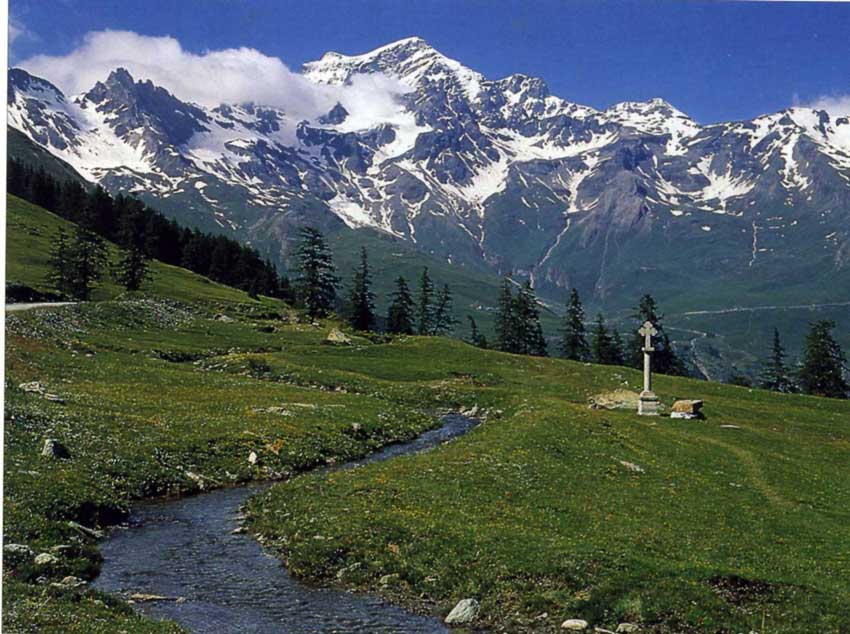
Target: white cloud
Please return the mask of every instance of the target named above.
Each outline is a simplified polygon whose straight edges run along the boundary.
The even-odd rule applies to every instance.
[[[312,119],[326,112],[339,101],[352,114],[351,119],[360,123],[356,129],[361,129],[381,117],[402,116],[397,96],[407,90],[398,83],[383,76],[357,77],[350,86],[339,87],[315,84],[300,74],[292,71],[279,59],[247,47],[209,51],[197,54],[184,50],[176,38],[147,36],[128,31],[106,31],[86,33],[80,46],[68,54],[61,56],[37,55],[18,64],[33,74],[46,78],[71,95],[89,90],[98,81],[103,81],[116,67],[124,67],[137,79],[148,79],[172,92],[177,98],[207,106],[249,102],[282,108],[297,119]]]
[[[798,104],[803,106],[826,111],[832,115],[837,116],[846,116],[850,115],[850,95],[846,94],[844,95],[823,95],[811,101]]]

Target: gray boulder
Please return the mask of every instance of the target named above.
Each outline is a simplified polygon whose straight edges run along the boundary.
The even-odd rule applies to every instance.
[[[333,328],[328,334],[324,341],[325,344],[334,345],[351,345],[353,340],[337,328]]]
[[[589,625],[587,621],[580,619],[568,619],[561,624],[561,628],[571,631],[586,631]]]
[[[451,625],[459,625],[471,623],[477,618],[480,610],[480,606],[478,601],[472,598],[460,600],[445,619],[445,623]]]
[[[59,561],[58,557],[50,553],[43,552],[37,555],[34,560],[34,563],[39,566],[48,566],[57,564]]]
[[[69,450],[63,444],[56,440],[48,437],[44,442],[42,452],[42,456],[57,459],[65,460],[71,457]]]

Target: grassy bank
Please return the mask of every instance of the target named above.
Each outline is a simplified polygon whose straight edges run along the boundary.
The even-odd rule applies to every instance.
[[[482,602],[481,623],[500,631],[557,631],[565,618],[584,618],[596,626],[613,629],[626,620],[654,632],[846,632],[850,630],[850,529],[850,452],[850,404],[662,377],[657,390],[666,403],[683,396],[706,398],[707,421],[640,418],[628,412],[589,410],[586,397],[595,392],[637,385],[638,375],[628,370],[587,366],[554,360],[533,360],[468,349],[451,354],[451,343],[422,341],[377,351],[356,363],[359,372],[373,377],[388,366],[399,380],[417,382],[417,369],[403,369],[401,359],[418,359],[447,373],[466,372],[477,403],[500,414],[464,438],[436,452],[331,475],[309,475],[281,485],[252,503],[253,527],[269,538],[295,572],[321,581],[380,592],[396,600],[444,615],[460,598],[473,597]],[[399,575],[392,584],[378,581],[386,574]]]

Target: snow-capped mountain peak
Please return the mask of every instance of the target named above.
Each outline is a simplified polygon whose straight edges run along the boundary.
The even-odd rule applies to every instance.
[[[519,73],[493,81],[437,51],[421,38],[407,38],[360,55],[329,54],[304,66],[304,77],[332,97],[324,112],[306,120],[260,104],[224,104],[211,109],[179,100],[164,87],[137,80],[120,68],[78,98],[69,101],[54,85],[14,68],[9,74],[9,123],[107,189],[143,193],[187,223],[236,234],[279,255],[288,249],[288,232],[305,222],[326,227],[370,227],[409,240],[428,252],[471,265],[527,274],[540,283],[564,286],[576,279],[574,253],[590,254],[583,266],[598,266],[593,292],[604,294],[611,283],[599,258],[658,231],[699,242],[724,239],[742,251],[747,268],[765,260],[777,245],[769,243],[803,224],[796,209],[816,209],[809,221],[830,238],[816,248],[834,256],[837,267],[850,263],[847,211],[850,207],[850,120],[807,108],[793,108],[747,121],[701,125],[663,99],[620,103],[601,111],[554,96],[543,79]],[[380,75],[402,86],[382,108],[373,108],[363,75]],[[640,250],[629,263],[650,256]],[[350,89],[366,99],[352,99]]]

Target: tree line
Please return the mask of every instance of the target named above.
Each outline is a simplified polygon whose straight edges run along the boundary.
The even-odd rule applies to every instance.
[[[300,230],[300,242],[296,252],[298,277],[294,285],[294,298],[297,304],[304,308],[311,318],[323,317],[335,311],[345,316],[351,328],[362,331],[375,331],[379,321],[375,306],[375,295],[372,289],[372,278],[366,247],[361,247],[359,264],[353,272],[347,295],[340,295],[341,280],[337,274],[332,252],[323,234],[317,228],[305,227]],[[384,323],[384,331],[394,334],[449,335],[456,323],[452,315],[452,295],[448,284],[444,284],[438,289],[431,278],[428,267],[424,267],[420,276],[418,294],[415,299],[405,277],[399,276],[395,281]]]
[[[122,262],[121,269],[133,271],[129,278],[120,275],[132,287],[139,282],[138,274],[146,268],[142,263],[152,259],[185,268],[221,283],[245,290],[255,296],[259,294],[287,298],[290,292],[286,276],[279,276],[273,264],[260,256],[256,250],[227,237],[185,228],[134,197],[121,194],[113,197],[99,185],[87,191],[80,183],[70,180],[58,181],[41,168],[35,168],[15,159],[9,159],[7,163],[8,192],[44,208],[79,226],[72,241],[65,236],[65,250],[55,249],[54,258],[68,258],[64,272],[54,270],[54,277],[66,286],[76,298],[81,291],[82,278],[74,282],[65,279],[94,267],[93,283],[101,276],[105,265],[96,237],[112,241],[127,251],[128,261]]]
[[[850,371],[845,354],[831,333],[837,324],[830,320],[820,320],[811,323],[804,341],[802,358],[795,369],[790,368],[785,361],[786,355],[778,329],[774,328],[771,352],[762,369],[758,383],[760,388],[787,393],[801,392],[808,394],[838,398],[850,398],[850,385],[845,377]],[[749,384],[745,380],[738,383]]]

